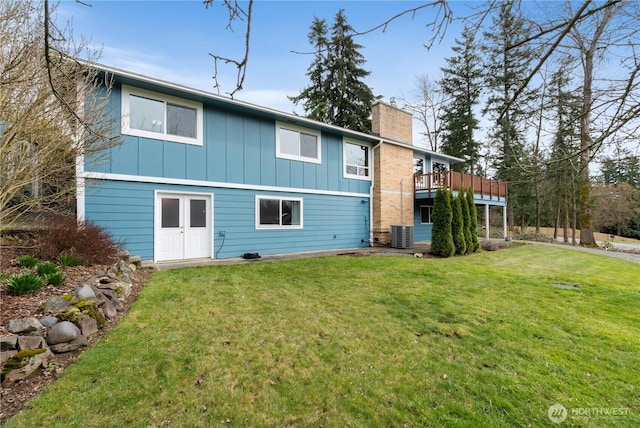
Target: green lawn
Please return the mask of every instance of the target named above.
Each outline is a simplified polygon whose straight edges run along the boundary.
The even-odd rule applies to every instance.
[[[561,426],[640,426],[640,264],[559,248],[528,245],[519,248],[446,259],[338,256],[183,269],[155,273],[124,320],[77,360],[24,411],[8,422],[6,427],[99,427],[334,426],[467,426],[471,427],[554,426],[546,412],[556,402],[568,408],[568,418]],[[576,289],[556,288],[550,284],[573,285]],[[616,411],[615,416],[599,413]]]

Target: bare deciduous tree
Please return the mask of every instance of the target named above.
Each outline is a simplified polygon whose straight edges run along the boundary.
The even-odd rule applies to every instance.
[[[71,40],[69,27],[62,32],[51,20],[48,2],[33,0],[3,0],[0,5],[0,119],[0,228],[6,228],[27,214],[41,214],[48,211],[69,211],[73,206],[76,186],[75,182],[76,160],[83,155],[90,156],[120,142],[113,132],[114,119],[106,109],[108,89],[98,78],[97,72],[74,58],[85,51],[84,46],[75,46]]]
[[[416,76],[415,81],[415,96],[408,100],[403,101],[404,108],[411,112],[416,119],[420,122],[424,129],[422,133],[428,142],[428,146],[431,151],[437,152],[440,147],[440,136],[442,129],[442,125],[441,121],[443,104],[443,94],[437,82],[431,81],[426,73]]]

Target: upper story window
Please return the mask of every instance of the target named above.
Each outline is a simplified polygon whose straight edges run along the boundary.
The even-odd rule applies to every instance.
[[[424,174],[425,170],[424,165],[425,161],[424,157],[418,156],[414,156],[413,159],[413,173],[416,174]]]
[[[122,85],[122,133],[125,134],[189,144],[202,145],[203,141],[203,107],[201,103]]]
[[[320,132],[291,125],[278,122],[276,124],[276,153],[277,157],[294,160],[317,163],[321,163],[321,147],[320,142],[321,136]]]
[[[368,146],[353,142],[343,141],[344,176],[347,178],[364,179],[370,179],[370,147]]]

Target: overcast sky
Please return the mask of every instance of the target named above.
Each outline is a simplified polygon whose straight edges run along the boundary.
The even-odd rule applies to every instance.
[[[112,1],[86,0],[88,6],[69,0],[63,0],[58,7],[57,18],[59,25],[71,19],[75,38],[83,37],[91,40],[92,45],[102,50],[101,63],[207,91],[214,91],[213,80],[214,69],[211,54],[237,58],[242,58],[245,29],[243,22],[236,22],[232,31],[226,28],[228,15],[220,0],[215,1],[213,8],[206,9],[201,1]],[[311,50],[307,38],[313,17],[325,18],[330,26],[338,9],[344,9],[349,22],[358,32],[371,29],[403,11],[426,3],[414,1],[275,1],[257,0],[254,4],[249,63],[244,88],[235,98],[291,113],[295,109],[286,96],[297,95],[308,83],[306,72],[313,56],[291,53],[295,51],[307,52]],[[357,38],[367,62],[363,67],[372,73],[365,81],[377,95],[383,95],[387,100],[391,97],[409,97],[416,87],[415,77],[426,72],[434,80],[438,78],[445,57],[452,56],[451,41],[460,34],[460,23],[449,26],[446,39],[429,50],[424,47],[434,35],[425,25],[434,20],[437,9],[425,8],[412,15],[404,16],[390,23],[384,32],[380,30]],[[224,66],[218,70],[222,94],[234,89],[236,73],[233,66]],[[468,10],[465,2],[452,2],[453,7],[459,12]],[[296,107],[295,112],[302,114],[302,107]]]

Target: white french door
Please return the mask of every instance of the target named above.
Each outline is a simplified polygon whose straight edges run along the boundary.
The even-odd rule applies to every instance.
[[[212,254],[212,195],[168,193],[157,193],[155,207],[155,261],[162,261],[201,258],[210,258]]]

